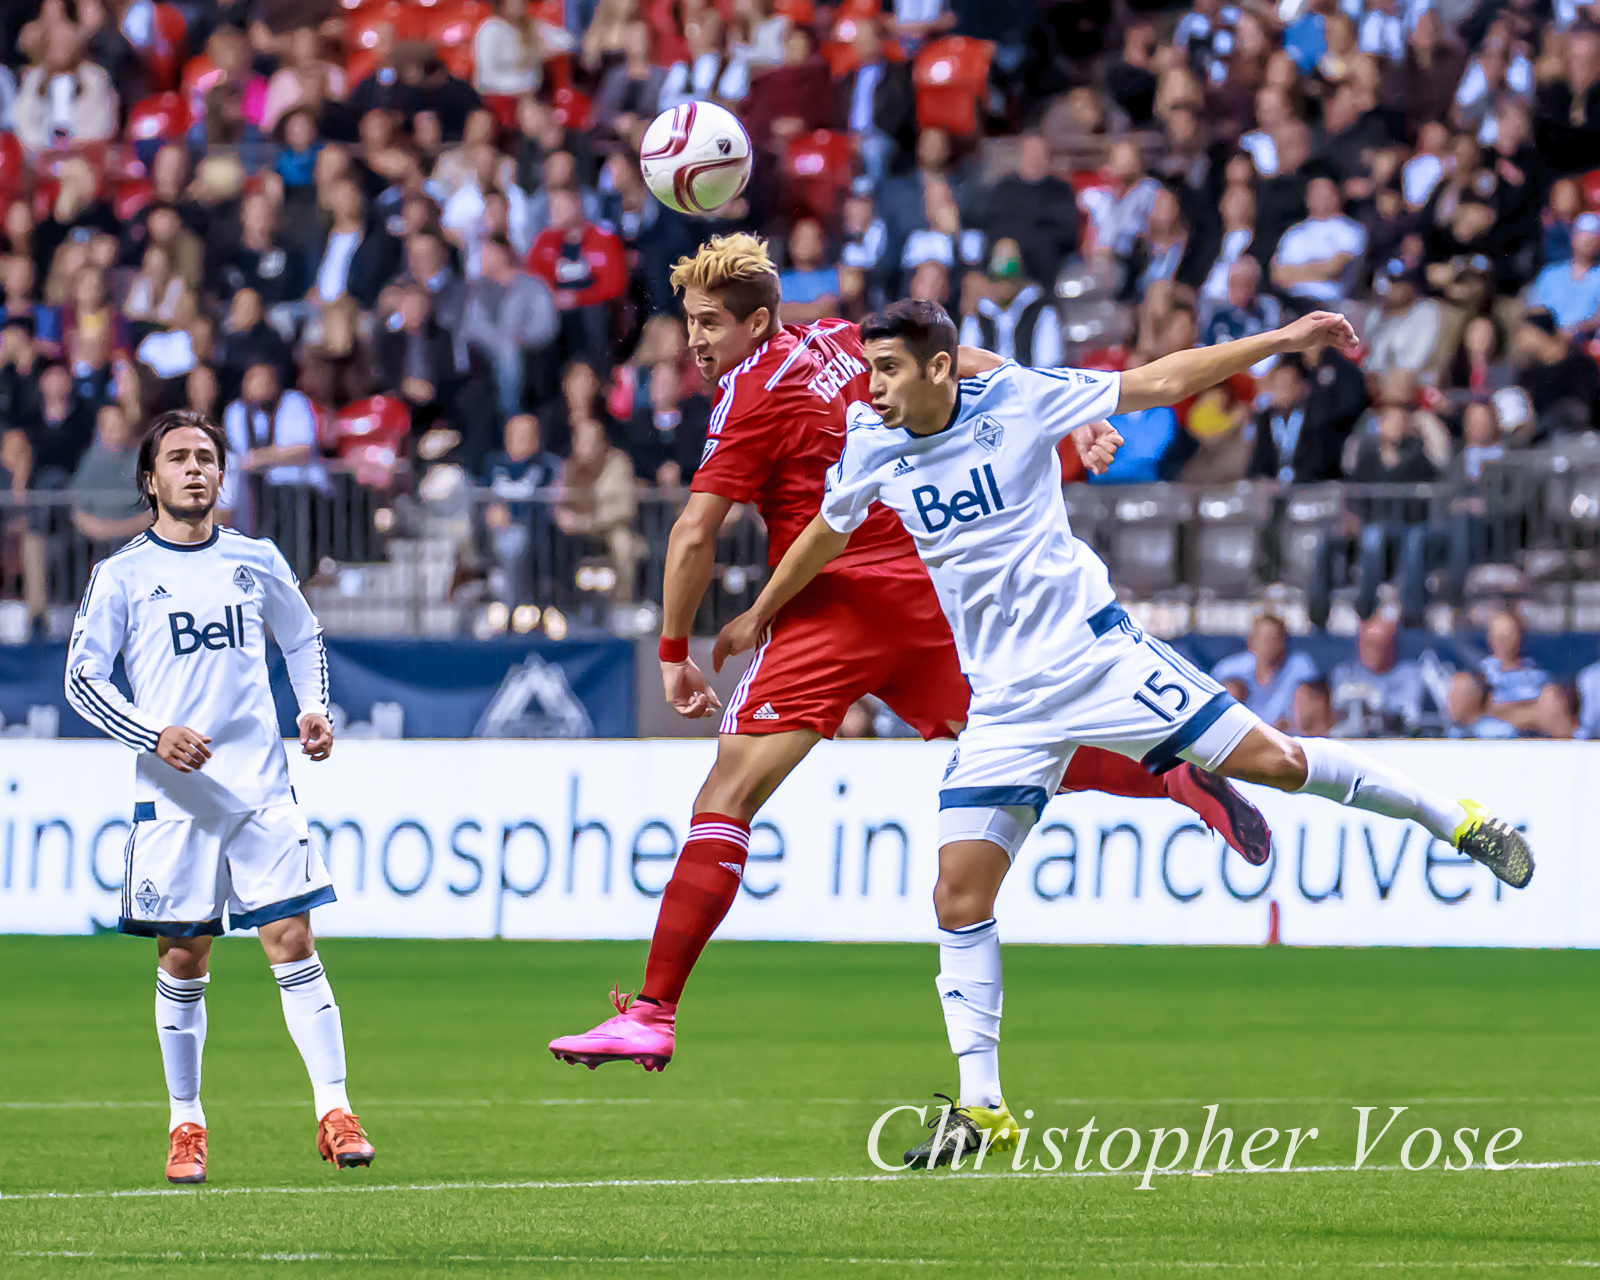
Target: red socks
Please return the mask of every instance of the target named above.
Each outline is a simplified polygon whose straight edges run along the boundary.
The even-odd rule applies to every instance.
[[[700,813],[693,816],[689,834],[664,893],[649,953],[641,997],[663,1004],[675,1004],[680,998],[689,975],[708,940],[730,910],[739,888],[748,852],[750,825],[737,819],[711,813]]]
[[[1116,753],[1096,748],[1080,747],[1073,753],[1059,791],[1099,791],[1115,795],[1139,798],[1164,798],[1169,795],[1163,779],[1152,774],[1139,762]]]

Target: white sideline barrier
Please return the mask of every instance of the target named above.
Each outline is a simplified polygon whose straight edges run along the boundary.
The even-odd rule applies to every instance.
[[[998,904],[1005,939],[1015,942],[1253,944],[1265,940],[1270,902],[1278,902],[1285,943],[1339,945],[1600,946],[1600,857],[1593,837],[1600,814],[1600,744],[1389,742],[1367,744],[1375,755],[1446,793],[1478,796],[1527,829],[1539,863],[1531,888],[1513,892],[1415,827],[1314,800],[1252,789],[1276,832],[1270,867],[1252,869],[1172,803],[1084,794],[1056,798],[1019,856]],[[340,901],[314,913],[320,935],[645,939],[715,744],[689,741],[457,742],[352,742],[340,744],[329,762],[312,764],[290,751],[297,792],[332,868]],[[768,804],[757,823],[744,888],[719,937],[845,941],[932,940],[937,792],[949,745],[867,742],[822,744]],[[0,739],[0,932],[84,933],[115,923],[132,797],[132,758],[114,743]]]

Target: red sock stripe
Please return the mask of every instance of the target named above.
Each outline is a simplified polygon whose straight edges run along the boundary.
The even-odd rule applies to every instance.
[[[747,852],[749,847],[750,831],[748,826],[721,819],[709,820],[703,817],[696,817],[691,826],[688,842],[715,841],[737,845],[741,849]]]

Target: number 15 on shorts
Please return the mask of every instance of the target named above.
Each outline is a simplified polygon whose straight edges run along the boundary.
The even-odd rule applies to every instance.
[[[1176,723],[1184,714],[1191,704],[1191,693],[1184,685],[1168,679],[1162,670],[1158,669],[1148,675],[1142,687],[1133,693],[1132,697],[1167,723]]]

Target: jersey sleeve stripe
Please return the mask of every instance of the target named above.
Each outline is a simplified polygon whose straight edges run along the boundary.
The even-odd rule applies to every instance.
[[[158,735],[119,711],[98,691],[80,670],[72,674],[71,689],[79,695],[71,701],[75,709],[99,726],[111,736],[137,750],[154,752],[158,743]]]
[[[73,682],[80,699],[74,705],[108,733],[138,750],[154,751],[158,741],[158,736],[118,710],[80,673],[74,673]]]
[[[709,435],[719,436],[726,425],[732,411],[736,395],[737,377],[745,370],[742,365],[730,375],[723,395],[712,415],[709,427]]]
[[[90,600],[92,596],[97,579],[104,564],[104,560],[92,569],[76,618],[81,619],[86,616]]]
[[[792,349],[765,385],[767,391],[773,390],[794,363],[814,339],[830,335],[843,329],[851,327],[847,322],[841,322],[828,328],[822,328],[819,324],[808,327],[803,338]]]

